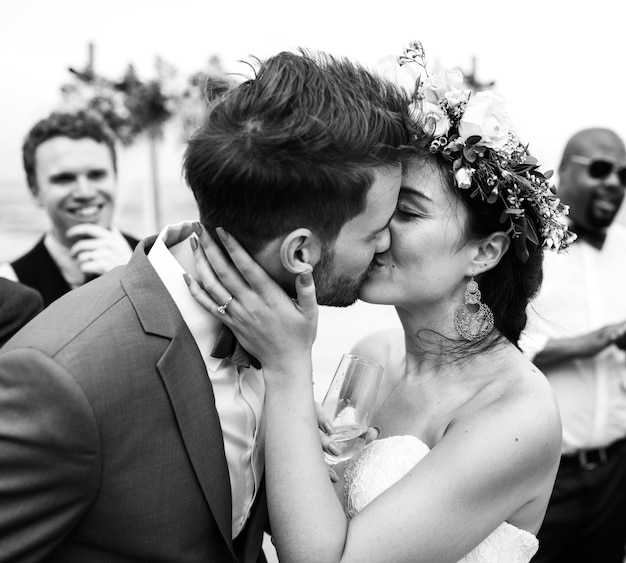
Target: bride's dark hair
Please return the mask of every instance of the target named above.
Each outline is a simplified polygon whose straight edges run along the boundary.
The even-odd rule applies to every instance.
[[[529,302],[537,293],[543,280],[543,249],[539,246],[530,246],[528,259],[524,262],[518,259],[511,245],[496,266],[490,270],[476,276],[482,295],[482,301],[488,305],[493,313],[495,326],[502,335],[517,346],[520,335],[527,322],[526,310]],[[465,237],[470,240],[481,239],[495,232],[506,230],[500,219],[505,207],[498,202],[490,204],[479,195],[472,197],[473,189],[461,189],[457,187],[450,168],[450,162],[437,153],[433,154],[428,148],[432,139],[428,138],[416,143],[417,157],[433,163],[437,166],[444,184],[449,191],[468,210],[468,218],[465,228]]]
[[[473,92],[460,71],[439,71],[435,75],[422,77],[427,65],[421,42],[413,41],[396,61],[394,71],[404,76],[403,80],[414,83],[410,106],[415,128],[413,139],[420,160],[436,164],[446,185],[455,199],[465,206],[469,216],[464,227],[466,240],[479,240],[495,232],[504,232],[511,242],[495,268],[475,276],[484,302],[492,310],[495,326],[503,336],[516,345],[527,320],[526,310],[529,302],[536,294],[542,282],[543,249],[563,250],[574,238],[562,218],[567,212],[549,181],[551,173],[540,171],[538,163],[510,126],[503,99],[492,91]],[[493,335],[482,342],[487,345],[498,338]]]

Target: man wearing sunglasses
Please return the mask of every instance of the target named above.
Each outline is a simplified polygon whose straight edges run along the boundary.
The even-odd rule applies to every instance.
[[[626,183],[626,150],[622,140],[612,129],[592,128],[576,133],[566,145],[559,171],[559,198],[570,207],[571,228],[579,237],[566,254],[545,255],[543,284],[540,294],[530,309],[528,327],[520,344],[547,376],[555,391],[561,412],[563,429],[562,458],[553,493],[543,525],[538,535],[539,550],[532,563],[581,562],[623,563],[626,540],[626,329],[626,228],[614,222],[624,199]]]

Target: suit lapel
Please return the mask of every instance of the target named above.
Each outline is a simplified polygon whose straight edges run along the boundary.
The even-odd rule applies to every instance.
[[[186,448],[204,494],[225,539],[232,550],[232,530],[230,481],[228,472],[220,423],[211,386],[203,363],[194,340],[184,324],[182,329],[174,338],[157,366],[171,400]]]
[[[146,255],[155,238],[155,236],[140,242],[122,276],[122,283],[146,332],[169,338],[171,342],[156,366],[169,396],[180,430],[185,447],[202,490],[225,541],[234,555],[232,539],[232,505],[229,474],[224,450],[223,437],[212,388],[205,366],[196,344],[178,309],[152,267]]]

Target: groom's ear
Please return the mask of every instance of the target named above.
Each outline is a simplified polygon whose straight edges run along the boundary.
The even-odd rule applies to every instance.
[[[307,228],[298,228],[285,236],[280,247],[280,259],[283,267],[289,272],[295,274],[299,274],[312,268],[319,261],[321,254],[321,241]]]

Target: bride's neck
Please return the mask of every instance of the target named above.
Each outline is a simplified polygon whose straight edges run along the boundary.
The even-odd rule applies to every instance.
[[[438,355],[445,354],[446,350],[459,336],[454,327],[454,310],[434,311],[424,309],[412,311],[397,308],[397,313],[407,339],[407,343],[411,342],[411,350],[421,354],[432,353]]]
[[[406,354],[406,373],[437,374],[448,371],[452,368],[456,369],[459,363],[466,361],[473,355],[473,346],[461,338],[454,326],[453,318],[454,312],[449,312],[445,314],[437,314],[434,319],[424,312],[417,312],[397,311],[404,331]]]

